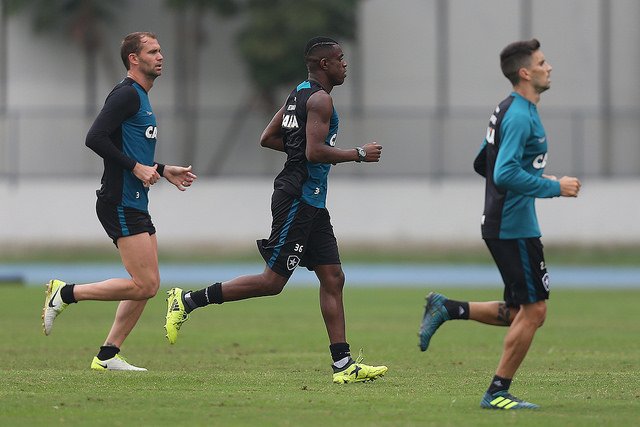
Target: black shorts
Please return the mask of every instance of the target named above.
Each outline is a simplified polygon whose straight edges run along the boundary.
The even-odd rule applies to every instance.
[[[272,198],[271,206],[272,214],[272,229],[269,239],[257,240],[258,248],[268,267],[281,276],[290,277],[297,266],[302,265],[313,271],[316,265],[324,265],[341,264],[336,240],[330,220],[329,214],[326,208],[316,208],[282,191],[274,191]]]
[[[534,303],[549,298],[549,275],[547,271],[543,253],[543,246],[539,238],[526,238],[522,239],[485,239],[485,242],[495,261],[505,285],[504,300],[508,306],[514,307],[524,304]]]
[[[114,205],[103,201],[98,198],[96,204],[96,210],[98,218],[106,232],[116,246],[119,238],[143,233],[147,232],[151,235],[155,234],[156,230],[153,224],[149,213],[135,209]]]

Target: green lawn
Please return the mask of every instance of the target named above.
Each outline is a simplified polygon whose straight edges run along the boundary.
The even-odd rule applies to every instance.
[[[164,426],[244,425],[277,426],[629,426],[640,423],[640,322],[637,314],[640,291],[553,291],[547,319],[511,389],[513,393],[543,406],[539,411],[504,412],[481,410],[478,404],[496,366],[505,329],[461,321],[443,324],[426,354],[418,351],[416,335],[426,289],[349,289],[345,290],[349,340],[355,354],[363,346],[367,362],[390,366],[386,377],[369,384],[332,385],[328,344],[314,289],[291,288],[277,297],[230,303],[200,310],[183,326],[178,343],[170,347],[164,339],[164,298],[160,294],[152,301],[122,351],[131,362],[149,368],[148,373],[94,372],[88,368],[111,323],[116,303],[85,302],[69,307],[56,322],[52,335],[46,338],[40,330],[40,314],[44,293],[40,288],[0,285],[3,304],[0,333],[0,426]],[[501,290],[488,291],[451,289],[444,292],[453,298],[481,300],[499,298]]]
[[[418,263],[471,264],[493,264],[491,256],[479,237],[471,241],[469,246],[434,247],[415,245],[396,247],[370,245],[345,245],[340,248],[341,259],[346,263],[393,263],[397,264]],[[36,247],[11,245],[0,248],[0,265],[20,262],[69,263],[96,262],[120,263],[120,258],[114,246],[105,242],[101,245],[91,246]],[[640,258],[640,245],[585,246],[581,245],[570,246],[547,244],[545,248],[545,257],[549,265],[570,265],[637,266]],[[263,262],[254,245],[248,241],[246,245],[234,247],[208,245],[200,246],[176,247],[160,244],[159,251],[160,262],[197,263]]]

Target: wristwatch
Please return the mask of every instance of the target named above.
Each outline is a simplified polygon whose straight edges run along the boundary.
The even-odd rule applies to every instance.
[[[366,151],[361,147],[355,147],[356,150],[358,155],[358,160],[355,161],[357,162],[361,162],[365,160],[366,156]]]

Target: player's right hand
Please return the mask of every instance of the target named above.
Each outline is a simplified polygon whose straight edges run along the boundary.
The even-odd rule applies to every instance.
[[[152,166],[148,166],[138,163],[137,162],[132,172],[142,182],[145,187],[148,187],[154,184],[160,179],[160,175],[157,171],[157,163]]]
[[[577,197],[581,187],[580,181],[575,177],[562,176],[559,180],[561,192],[561,196],[566,197]]]
[[[382,146],[376,142],[372,142],[363,145],[362,148],[366,151],[366,156],[363,162],[378,162],[381,156]]]

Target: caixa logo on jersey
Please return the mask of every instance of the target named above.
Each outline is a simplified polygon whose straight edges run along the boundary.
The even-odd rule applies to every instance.
[[[157,137],[158,131],[157,126],[148,126],[146,130],[145,131],[145,137],[149,139],[156,139]]]
[[[536,169],[542,169],[546,166],[547,160],[547,153],[546,153],[538,155],[534,160],[533,159],[532,166]]]

